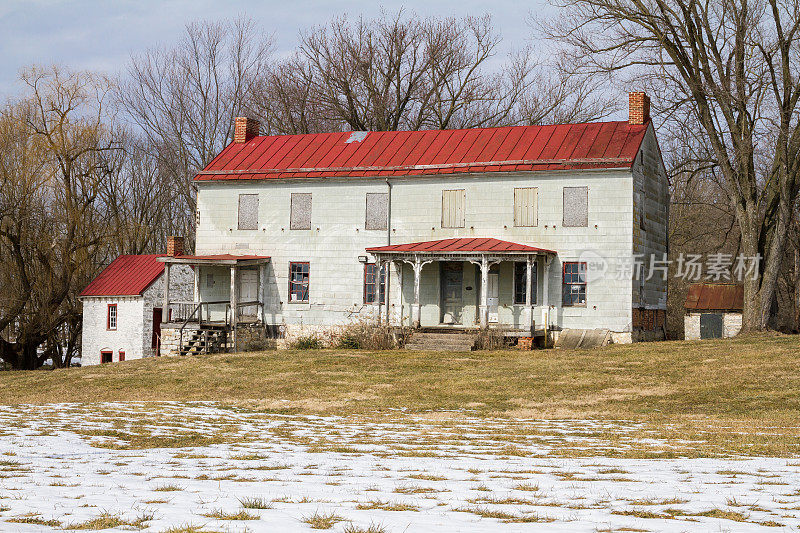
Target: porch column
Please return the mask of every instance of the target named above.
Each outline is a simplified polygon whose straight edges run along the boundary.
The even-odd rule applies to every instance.
[[[385,311],[385,323],[388,327],[390,324],[390,307],[389,303],[390,291],[391,269],[392,269],[393,261],[389,260],[383,263],[385,270],[385,287],[383,301],[384,299]],[[379,291],[378,291],[380,296],[380,289]]]
[[[546,330],[549,326],[549,316],[550,304],[549,299],[550,269],[551,257],[545,255],[544,262],[544,267],[542,288],[543,314],[542,319]]]
[[[194,292],[193,301],[195,305],[199,304],[200,300],[199,290],[200,288],[200,264],[194,266],[193,270],[194,278]],[[198,321],[202,323],[202,309],[198,309]]]
[[[480,325],[481,329],[488,329],[488,280],[489,266],[487,257],[484,255],[481,259],[480,269],[481,267],[481,298],[479,307]]]
[[[164,285],[163,308],[162,313],[164,317],[163,321],[170,322],[170,316],[169,311],[170,301],[169,297],[170,273],[171,264],[167,261],[164,268]]]
[[[231,328],[230,335],[231,333],[234,352],[236,351],[236,328],[238,316],[237,309],[238,298],[237,291],[237,280],[238,268],[235,264],[230,267],[230,304],[231,312],[230,316],[231,322]]]
[[[533,319],[532,308],[533,304],[532,297],[532,275],[534,263],[532,256],[528,255],[527,257],[526,272],[526,296],[525,303],[527,324],[524,326],[531,329],[531,334],[533,334]]]
[[[398,325],[403,326],[403,298],[404,264],[402,261],[398,261],[395,263],[398,277],[398,282],[397,301],[396,305],[397,319]]]
[[[383,304],[381,296],[380,284],[380,280],[382,269],[384,264],[383,260],[377,256],[375,266],[376,264],[375,295],[376,315],[377,322],[378,326],[382,324],[382,312]]]
[[[418,255],[416,257],[413,265],[414,273],[414,303],[412,309],[412,320],[414,328],[419,328],[421,324],[420,288],[421,269],[423,265]]]
[[[266,272],[267,268],[267,264],[260,264],[259,267],[258,301],[261,303],[261,317],[262,325],[266,324],[265,295],[266,290],[267,274]]]

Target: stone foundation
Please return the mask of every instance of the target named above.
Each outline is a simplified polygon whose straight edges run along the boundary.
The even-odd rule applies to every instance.
[[[173,327],[169,324],[164,323],[161,327],[161,341],[160,356],[176,356],[180,354],[180,326]],[[194,331],[198,329],[197,324],[187,324],[183,331],[184,337],[191,336]]]

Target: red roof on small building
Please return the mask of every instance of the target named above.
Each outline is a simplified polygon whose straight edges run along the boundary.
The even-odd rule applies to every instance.
[[[368,252],[386,253],[390,252],[403,253],[462,253],[481,252],[504,253],[548,253],[555,254],[554,251],[492,238],[453,238],[440,240],[366,248]]]
[[[231,143],[202,171],[195,176],[196,181],[262,179],[429,175],[463,173],[618,168],[631,168],[650,123],[633,126],[626,121],[596,123],[447,130],[361,132],[343,132],[274,136],[257,136],[244,143]]]
[[[742,311],[744,298],[743,287],[741,284],[726,283],[696,283],[689,286],[685,304],[685,310],[696,311]]]
[[[110,264],[81,292],[80,296],[134,296],[141,295],[162,273],[164,269],[164,263],[157,260],[161,255],[155,254],[151,255],[121,255]]]

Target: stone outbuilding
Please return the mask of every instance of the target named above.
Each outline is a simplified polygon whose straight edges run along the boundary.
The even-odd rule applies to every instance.
[[[684,327],[685,339],[690,340],[733,337],[740,332],[742,325],[743,297],[743,286],[739,284],[727,283],[696,283],[690,285],[685,304],[685,310]]]
[[[122,255],[117,258],[96,277],[84,290],[80,296],[83,306],[83,320],[81,362],[84,366],[150,357],[159,355],[161,340],[161,324],[169,319],[162,310],[164,263],[157,260],[163,255]],[[170,295],[175,300],[192,301],[194,289],[194,274],[190,266],[180,265],[171,270]]]

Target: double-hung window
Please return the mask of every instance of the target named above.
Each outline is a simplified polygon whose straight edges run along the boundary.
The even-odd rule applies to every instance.
[[[563,265],[563,306],[586,306],[586,262],[565,262]]]
[[[385,289],[385,277],[386,269],[385,264],[381,270],[379,277],[377,264],[371,263],[364,265],[364,304],[374,304],[376,301],[376,290],[379,286],[380,298],[380,302],[384,304],[386,300]]]
[[[310,264],[307,262],[291,262],[289,274],[289,302],[309,302],[309,284]]]
[[[108,304],[107,311],[107,330],[117,330],[117,304]]]

